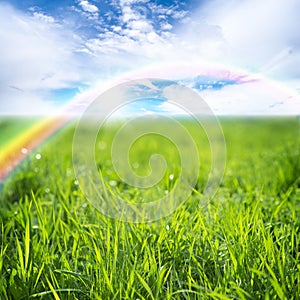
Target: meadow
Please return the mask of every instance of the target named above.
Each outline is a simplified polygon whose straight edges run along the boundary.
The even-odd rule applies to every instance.
[[[0,299],[230,299],[300,299],[300,128],[299,119],[295,117],[259,118],[220,118],[226,142],[227,153],[225,174],[217,192],[211,200],[203,205],[204,176],[208,171],[210,159],[202,159],[203,178],[200,176],[190,197],[173,213],[157,221],[145,223],[123,222],[103,215],[84,197],[74,173],[72,161],[72,142],[75,125],[71,123],[38,148],[1,184],[0,207]],[[129,201],[153,201],[157,195],[173,188],[179,173],[179,158],[175,151],[171,151],[169,142],[158,136],[149,136],[147,140],[137,142],[131,154],[131,161],[136,164],[136,172],[143,175],[149,172],[148,157],[144,152],[158,151],[168,159],[168,173],[163,177],[162,184],[154,191],[141,191],[122,183],[120,179],[112,170],[109,145],[116,131],[116,127],[108,126],[98,142],[99,146],[103,151],[97,159],[99,171],[108,184]],[[207,142],[203,136],[197,146],[200,153],[207,153]],[[3,126],[16,128],[17,119],[10,119],[0,125],[0,137]],[[194,137],[198,132],[188,120],[182,121]]]

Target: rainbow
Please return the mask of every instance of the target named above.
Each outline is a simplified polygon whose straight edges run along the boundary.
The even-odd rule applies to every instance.
[[[201,75],[205,75],[218,80],[228,80],[237,85],[243,86],[252,83],[258,84],[252,88],[253,90],[257,87],[265,86],[264,90],[269,94],[277,95],[278,98],[290,100],[294,106],[294,112],[300,112],[300,104],[299,95],[287,88],[279,84],[257,75],[245,71],[218,65],[198,64],[173,63],[163,65],[144,67],[138,70],[126,73],[117,77],[112,80],[103,81],[98,83],[95,88],[92,88],[76,97],[65,106],[62,110],[62,115],[55,117],[46,117],[35,122],[28,127],[23,129],[3,144],[0,143],[0,182],[10,174],[33,150],[70,121],[75,116],[83,110],[100,94],[109,88],[126,81],[143,78],[166,78],[177,81],[179,77],[183,79],[190,76]]]
[[[1,146],[0,157],[0,182],[10,174],[28,155],[33,150],[61,128],[69,121],[69,117],[48,117],[42,120],[38,120],[28,127],[23,130],[7,141]]]

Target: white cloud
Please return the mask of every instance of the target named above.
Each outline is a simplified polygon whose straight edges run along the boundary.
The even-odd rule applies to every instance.
[[[153,9],[153,4],[147,3],[149,1],[139,0],[124,0],[119,3],[119,8],[122,13],[119,19],[118,25],[113,25],[110,29],[100,34],[95,38],[89,39],[85,44],[88,50],[97,57],[104,56],[109,56],[115,54],[114,58],[110,61],[111,65],[115,67],[117,63],[121,66],[136,68],[135,67],[148,60],[156,59],[158,60],[164,57],[169,57],[172,47],[172,35],[170,32],[172,25],[163,20],[163,24],[156,29],[153,23],[157,21],[157,20],[147,18],[147,15],[145,5],[147,5],[148,9]],[[168,9],[169,13],[173,13],[173,9]],[[143,5],[143,9],[139,6],[135,4]]]
[[[1,81],[18,87],[24,90],[29,89],[33,89],[62,87],[66,82],[74,80],[74,72],[70,66],[70,62],[73,60],[72,55],[72,40],[67,39],[60,27],[58,25],[47,22],[45,23],[43,19],[28,16],[19,12],[8,6],[4,5],[0,5],[0,22],[1,44],[6,46],[2,48],[0,57],[1,71],[0,75]]]
[[[40,111],[44,111],[45,107],[49,107],[45,99],[47,92],[52,89],[56,89],[68,87],[71,82],[80,81],[82,78],[78,68],[79,61],[76,61],[73,53],[74,41],[66,31],[49,17],[41,13],[36,13],[31,16],[18,11],[8,5],[0,4],[0,44],[3,45],[1,49],[0,64],[0,80],[1,84],[0,93],[0,112],[6,112],[11,109],[14,112],[22,112],[23,110]]]
[[[82,8],[85,11],[90,13],[94,13],[98,12],[98,7],[90,3],[86,0],[81,0],[79,3],[79,4]]]
[[[175,19],[182,19],[188,15],[188,11],[187,11],[180,9],[175,5],[173,5],[169,7],[164,7],[166,6],[156,4],[152,2],[152,3],[149,4],[149,6],[153,13],[157,14],[161,18],[163,19],[167,17],[167,16],[171,17]]]
[[[182,19],[186,16],[188,12],[183,10],[179,11],[177,10],[173,10],[171,14],[174,19]]]
[[[130,6],[126,5],[127,6],[122,6],[122,12],[121,21],[124,23],[126,23],[132,20],[136,20],[140,19],[140,15],[138,13],[134,12],[132,8]]]
[[[120,0],[120,4],[121,6],[124,5],[141,4],[144,4],[149,2],[151,0]]]
[[[168,31],[172,29],[174,27],[172,25],[166,22],[161,24],[161,29],[163,30],[167,30]]]
[[[15,88],[12,86],[8,87],[4,87],[1,92],[1,97],[2,101],[0,103],[0,114],[16,114],[39,115],[44,115],[55,114],[58,110],[57,106],[53,103],[49,101],[45,101],[37,94],[33,91],[26,91]]]
[[[152,26],[148,21],[144,20],[134,20],[130,22],[129,27],[134,30],[145,33],[153,31],[153,27]]]
[[[262,0],[247,1],[231,0],[226,2],[219,0],[208,1],[193,13],[184,10],[175,5],[168,6],[158,5],[147,0],[123,0],[112,3],[121,15],[110,15],[110,24],[103,23],[105,19],[96,5],[86,0],[76,0],[77,6],[72,7],[74,15],[70,19],[59,21],[48,14],[33,9],[31,16],[2,3],[0,7],[0,44],[6,46],[1,49],[0,68],[1,95],[12,98],[16,108],[25,109],[24,103],[29,103],[30,97],[34,98],[34,106],[38,107],[38,98],[44,106],[43,97],[46,90],[68,87],[69,83],[87,81],[94,82],[96,78],[110,76],[130,70],[138,69],[145,64],[161,64],[166,61],[175,64],[182,61],[192,64],[202,60],[238,66],[245,69],[257,71],[276,77],[296,78],[300,76],[300,35],[298,31],[300,24],[298,13],[300,9],[300,2],[296,0]],[[93,36],[87,38],[79,33],[81,28],[93,28]],[[0,103],[0,111],[7,104]],[[23,98],[21,92],[17,92],[18,88],[23,90]],[[297,86],[297,81],[293,81],[293,86]],[[227,89],[233,93],[238,91]],[[8,86],[17,87],[13,90]],[[99,34],[94,34],[97,29]]]
[[[112,24],[111,29],[116,32],[120,32],[122,29],[122,27],[121,26],[117,26],[113,25]]]
[[[272,82],[264,80],[259,80],[255,82],[251,82],[239,85],[231,85],[219,90],[206,90],[201,93],[203,97],[209,104],[216,114],[225,115],[292,115],[296,115],[300,113],[300,97],[291,91],[285,89],[281,86]]]
[[[39,20],[43,21],[47,23],[54,23],[55,21],[55,19],[53,17],[40,12],[33,12],[33,17]]]
[[[297,66],[300,62],[297,54],[300,49],[300,33],[299,35],[300,21],[299,15],[300,7],[300,2],[296,0],[278,0],[274,1],[270,0],[260,1],[261,0],[245,1],[233,0],[225,2],[220,0],[210,1],[206,6],[203,6],[191,16],[193,21],[197,20],[204,19],[208,26],[214,27],[217,33],[212,39],[212,43],[215,43],[215,47],[219,49],[213,59],[236,65],[258,71],[263,71],[265,66],[272,63],[275,72],[275,61],[287,48],[294,53],[290,57],[294,56],[294,67],[291,66],[285,76],[293,74],[299,76],[300,72]],[[207,35],[204,33],[202,38],[198,30],[194,35],[191,33],[186,42],[200,45]],[[287,63],[290,55],[284,56],[281,55],[280,64],[284,64],[285,58]],[[188,24],[184,24],[181,34],[184,40],[184,28],[188,28]],[[274,73],[274,75],[279,75],[279,73]]]

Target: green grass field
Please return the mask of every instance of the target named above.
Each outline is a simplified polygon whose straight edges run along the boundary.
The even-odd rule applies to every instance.
[[[74,174],[72,162],[72,143],[74,124],[69,125],[45,143],[2,184],[0,200],[0,299],[300,299],[300,135],[299,118],[223,118],[221,121],[227,145],[227,155],[225,175],[215,197],[206,205],[201,205],[204,179],[200,177],[190,198],[172,214],[156,222],[135,224],[123,222],[102,215],[84,198]],[[145,142],[139,141],[131,154],[131,160],[138,163],[137,170],[141,175],[148,172],[148,156],[143,156],[143,151],[159,151],[168,158],[169,167],[162,184],[154,193],[171,190],[178,175],[178,157],[167,142],[158,137],[152,136]],[[99,169],[104,177],[127,201],[151,201],[154,196],[147,191],[142,192],[122,183],[112,170],[108,146],[101,157],[97,157]],[[99,142],[100,148],[109,144],[117,128],[107,128]],[[204,156],[202,160],[204,176],[208,171],[209,159],[205,159],[207,149],[204,138],[197,145]],[[197,130],[186,120],[185,125],[193,136],[197,136]],[[35,153],[41,153],[41,159],[35,159]],[[13,125],[18,120],[10,120]]]

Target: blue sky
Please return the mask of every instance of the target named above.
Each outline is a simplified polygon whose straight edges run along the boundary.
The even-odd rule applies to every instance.
[[[0,65],[0,113],[44,113],[55,110],[77,96],[84,97],[85,93],[106,81],[133,71],[137,74],[139,69],[154,65],[182,62],[193,65],[198,62],[226,65],[229,69],[238,68],[279,82],[297,94],[300,89],[300,20],[299,16],[300,4],[299,0],[255,0],[243,1],[237,0],[167,1],[135,0],[62,0],[58,1],[34,0],[10,0],[0,2],[0,42],[1,46]],[[219,90],[224,90],[224,98],[218,102],[224,105],[224,100],[232,97],[239,102],[242,113],[244,104],[246,109],[252,109],[257,103],[246,104],[250,97],[237,96],[254,88],[249,86],[243,93],[236,89],[237,83],[229,79],[207,76],[199,71],[189,75],[195,79],[190,86],[200,92],[208,88],[212,89],[219,98],[223,97]],[[280,103],[286,99],[271,98],[267,106],[271,107],[272,103]],[[295,111],[298,107],[297,103],[290,106]],[[263,91],[260,96],[264,98],[267,94]],[[212,99],[215,105],[218,100]]]

